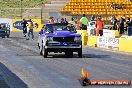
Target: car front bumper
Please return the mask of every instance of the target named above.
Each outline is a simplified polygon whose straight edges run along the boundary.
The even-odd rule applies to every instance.
[[[6,36],[10,34],[4,33],[0,33],[0,36]]]
[[[10,31],[1,31],[0,29],[0,36],[5,36],[10,35]]]
[[[51,48],[57,48],[55,49],[60,48],[70,48],[68,49],[75,48],[81,48],[81,44],[80,46],[45,46],[46,49]]]
[[[81,45],[79,46],[45,46],[45,50],[46,48],[48,52],[68,52],[66,51],[78,52],[81,48],[82,50],[82,46]]]

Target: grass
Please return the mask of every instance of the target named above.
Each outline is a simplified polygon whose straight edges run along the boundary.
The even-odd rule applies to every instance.
[[[21,0],[0,0],[0,17],[9,18],[20,18],[21,16],[21,4],[23,9],[26,8],[31,8],[40,7],[42,3],[43,4],[45,3],[50,0],[22,0],[22,3]],[[23,14],[25,11],[27,10],[23,10]],[[15,9],[16,8],[18,9]]]
[[[46,3],[48,1],[46,0],[0,0],[0,8],[20,8],[22,3],[22,7],[26,8],[30,8],[35,7],[43,3]],[[22,1],[22,2],[21,3],[21,1]]]

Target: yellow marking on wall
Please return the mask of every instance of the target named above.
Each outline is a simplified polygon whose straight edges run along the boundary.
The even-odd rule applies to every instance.
[[[37,32],[41,30],[43,25],[42,23],[41,25],[41,19],[32,19],[32,21],[38,24],[38,28],[33,30],[35,31],[33,32]],[[12,31],[15,32],[21,32],[23,31],[14,27],[14,23],[18,21],[22,21],[22,19],[14,19],[12,20],[13,26]],[[28,20],[27,18],[26,20]]]
[[[128,52],[132,52],[132,39],[120,38],[119,41],[119,51]]]
[[[95,46],[97,44],[97,40],[98,36],[88,36],[88,38],[87,45],[90,46]]]

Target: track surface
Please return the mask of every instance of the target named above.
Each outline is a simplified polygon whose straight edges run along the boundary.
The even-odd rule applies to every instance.
[[[84,67],[89,73],[89,78],[92,79],[128,79],[132,80],[132,56],[111,52],[95,49],[85,46],[83,46],[83,58],[77,58],[77,57],[76,53],[73,57],[67,58],[66,59],[64,54],[52,54],[52,52],[48,58],[43,58],[43,57],[39,55],[39,51],[37,47],[37,32],[35,35],[36,40],[27,40],[23,37],[21,33],[11,33],[11,38],[7,39],[7,38],[4,39],[0,38],[0,62],[4,64],[12,73],[16,75],[16,76],[6,73],[10,78],[8,76],[8,81],[6,78],[7,75],[3,74],[3,76],[8,84],[12,88],[83,88],[79,83],[77,79],[81,76],[81,67]],[[132,88],[132,84],[131,86],[88,86],[84,88]]]

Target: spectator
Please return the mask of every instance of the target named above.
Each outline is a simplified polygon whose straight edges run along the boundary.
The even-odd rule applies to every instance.
[[[68,23],[68,22],[66,18],[65,19],[65,23],[69,24]]]
[[[122,4],[120,5],[122,10],[126,7],[124,6],[126,5]]]
[[[128,2],[132,2],[132,0],[125,0]]]
[[[94,14],[93,16],[92,14],[91,21],[95,21],[96,19]]]
[[[24,37],[26,37],[27,29],[27,24],[28,24],[26,20],[24,18],[22,24],[23,29],[23,33]]]
[[[0,23],[0,30],[2,28]]]
[[[116,10],[117,8],[118,10],[119,6],[118,4],[114,4]]]
[[[124,4],[119,4],[118,7],[118,9],[122,9],[123,10],[124,8]]]
[[[110,19],[111,19],[110,22],[112,26],[113,23],[114,15],[112,15]]]
[[[87,30],[88,19],[87,18],[84,13],[83,16],[80,20],[81,25],[82,23],[82,28],[83,30]]]
[[[33,40],[34,40],[34,36],[33,31],[34,25],[32,20],[30,19],[28,23],[28,28],[29,28],[28,32],[28,36],[27,40],[29,40],[30,36],[31,33],[32,39]]]
[[[50,17],[48,21],[48,23],[55,23],[55,21],[53,17]]]
[[[102,36],[103,34],[103,28],[104,24],[102,20],[101,21],[101,16],[99,16],[98,19],[95,24],[96,26],[96,36],[100,36],[98,35]]]
[[[75,24],[75,28],[76,30],[80,30],[80,22],[76,17]]]
[[[65,23],[65,21],[63,17],[61,20],[61,23]]]
[[[117,30],[117,20],[115,16],[113,14],[111,21],[112,26],[113,24],[113,30]]]
[[[128,36],[131,36],[132,34],[132,19],[131,21],[129,17],[128,17],[126,22],[127,28]]]
[[[72,32],[75,32],[76,31],[74,26],[72,25],[74,24],[68,23],[67,27],[67,31],[68,30]]]
[[[111,3],[111,8],[114,9],[115,9],[115,4]]]
[[[58,23],[59,23],[59,19],[57,18],[55,22]]]
[[[71,18],[71,21],[68,23],[70,23],[74,26],[75,26],[75,22],[74,18]]]
[[[120,34],[123,34],[124,32],[124,24],[125,20],[123,16],[121,16],[119,24],[119,28]]]

